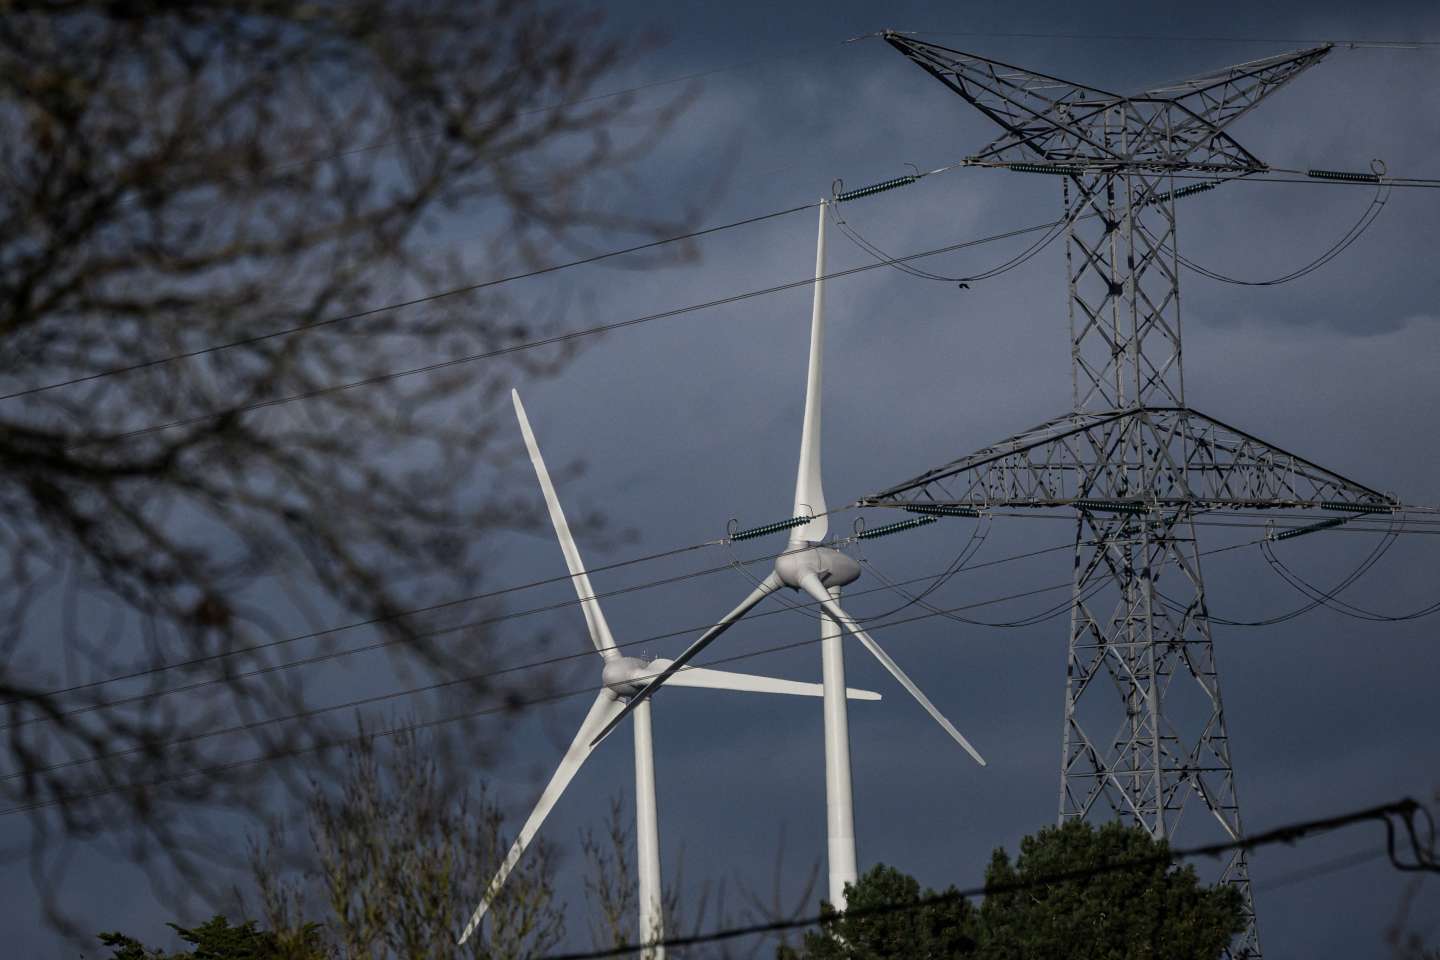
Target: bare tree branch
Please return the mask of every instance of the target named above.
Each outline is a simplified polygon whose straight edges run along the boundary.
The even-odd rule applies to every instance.
[[[408,617],[406,610],[476,591],[497,531],[528,528],[538,517],[530,498],[509,492],[516,452],[495,412],[514,376],[555,374],[571,356],[569,347],[331,393],[281,408],[233,413],[117,440],[128,431],[386,372],[399,366],[503,347],[565,327],[556,305],[520,304],[493,290],[329,324],[332,317],[536,265],[561,250],[590,248],[613,230],[654,237],[678,227],[608,210],[607,194],[663,132],[684,98],[639,111],[630,96],[596,97],[598,85],[637,48],[603,39],[595,20],[560,7],[508,0],[447,3],[418,0],[3,0],[0,24],[0,394],[0,458],[0,728],[9,752],[0,803],[30,812],[28,852],[38,881],[53,874],[61,840],[106,836],[159,875],[203,885],[214,844],[196,843],[202,811],[253,811],[265,789],[309,781],[284,763],[191,776],[247,755],[285,757],[335,740],[336,720],[260,726],[245,735],[203,739],[186,735],[296,713],[337,697],[315,670],[264,670],[302,652],[293,646],[257,646],[305,619],[319,627],[365,618],[391,638],[386,669],[400,681],[481,674],[492,652],[476,630],[430,637],[440,616]],[[474,680],[464,696],[505,702],[506,691]],[[304,654],[337,650],[346,638],[330,634],[307,642]],[[137,364],[138,368],[52,390],[35,388]],[[121,683],[84,686],[114,675],[177,664]],[[239,340],[240,345],[168,363],[164,358]],[[181,697],[165,691],[205,680],[222,681]],[[335,758],[324,751],[306,756],[307,772]]]

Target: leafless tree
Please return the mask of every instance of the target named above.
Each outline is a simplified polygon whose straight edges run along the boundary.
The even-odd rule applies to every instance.
[[[184,891],[207,884],[216,843],[194,810],[251,812],[275,778],[302,789],[352,717],[309,712],[340,699],[317,660],[360,644],[384,649],[397,688],[451,681],[450,699],[475,709],[508,703],[507,690],[479,676],[494,661],[482,628],[455,629],[496,613],[493,604],[455,605],[413,617],[406,612],[485,589],[488,534],[536,520],[529,496],[506,485],[516,451],[496,405],[516,375],[554,373],[570,355],[563,345],[391,379],[389,373],[508,348],[568,328],[557,301],[514,302],[499,288],[474,285],[628,238],[651,239],[677,225],[617,216],[604,201],[661,134],[682,98],[642,105],[598,87],[636,48],[562,5],[506,0],[0,0],[0,610],[0,727],[11,759],[0,780],[0,836],[44,888],[57,883],[59,841],[101,836]],[[372,633],[337,632],[291,641],[298,619],[314,630],[369,620]],[[385,305],[468,288],[398,310]],[[307,657],[307,669],[276,669]]]
[[[335,956],[348,960],[420,960],[521,960],[546,953],[563,937],[564,917],[554,893],[554,862],[545,843],[534,845],[489,909],[483,929],[462,947],[455,942],[477,895],[508,851],[500,812],[489,797],[457,788],[429,753],[430,738],[407,730],[383,746],[367,738],[348,751],[349,769],[338,788],[315,782],[305,810],[310,847],[297,858],[286,846],[283,828],[273,829],[266,843],[254,846],[252,864],[268,927],[281,932],[303,929],[306,923],[318,923]]]
[[[611,800],[609,813],[599,834],[589,827],[581,834],[581,850],[586,866],[584,886],[593,943],[597,950],[608,950],[637,942],[636,916],[638,903],[637,874],[632,859],[633,826],[624,817],[621,800],[617,797]]]
[[[783,889],[785,838],[783,828],[778,838],[771,891],[768,899],[737,878],[734,887],[740,891],[741,909],[732,912],[726,903],[726,882],[723,876],[716,882],[708,878],[692,889],[684,881],[683,860],[678,860],[669,880],[663,885],[662,906],[666,939],[699,936],[713,929],[793,921],[813,911],[812,894],[819,876],[820,861],[813,861],[806,884],[788,907]],[[597,951],[608,951],[637,942],[637,878],[632,858],[634,826],[626,817],[619,797],[611,799],[609,812],[599,831],[589,828],[582,831],[580,847],[585,864],[584,885],[591,939]],[[697,960],[751,960],[775,951],[770,937],[755,936],[742,939],[667,948],[667,956]]]

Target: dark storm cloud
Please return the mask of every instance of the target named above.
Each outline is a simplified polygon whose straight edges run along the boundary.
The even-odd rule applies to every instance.
[[[1067,4],[983,8],[913,4],[788,4],[604,5],[615,30],[661,24],[672,41],[617,86],[802,49],[798,55],[712,76],[629,200],[662,211],[699,206],[710,224],[819,198],[839,176],[852,186],[958,159],[994,135],[981,116],[880,42],[837,43],[876,28],[1275,37],[1440,36],[1440,18],[1429,5],[1280,4],[1176,13],[1156,5],[1107,5],[1089,17]],[[592,563],[717,537],[730,517],[765,523],[789,510],[803,393],[809,293],[802,289],[617,333],[592,345],[561,379],[520,386],[547,458],[587,460],[589,471],[559,490],[567,506],[596,505],[640,540],[620,546],[583,545]],[[1374,229],[1335,263],[1297,284],[1256,291],[1183,276],[1187,399],[1194,406],[1412,502],[1439,503],[1440,307],[1434,265],[1440,191],[1397,191]],[[824,437],[826,493],[839,504],[1063,413],[1070,403],[1062,248],[1056,245],[1021,268],[965,292],[881,269],[830,285]],[[1027,630],[992,630],[926,620],[877,637],[992,761],[983,771],[971,763],[857,647],[850,649],[850,680],[886,697],[851,709],[861,864],[892,862],[933,885],[977,880],[990,851],[1054,819],[1066,640],[1064,618]],[[1257,828],[1424,791],[1440,782],[1434,623],[1362,624],[1320,612],[1271,630],[1216,629],[1216,645],[1246,825]],[[824,851],[820,713],[814,704],[672,690],[655,704],[662,843],[667,872],[682,849],[688,884],[721,879],[768,891],[782,824],[787,848],[784,881],[793,890]],[[1397,173],[1435,176],[1437,52],[1337,51],[1235,129],[1238,140],[1275,165],[1362,169],[1378,155]],[[1184,205],[1180,231],[1186,254],[1212,268],[1257,277],[1281,273],[1321,251],[1365,206],[1366,190],[1233,184]],[[596,270],[571,278],[578,324],[605,322],[804,277],[813,263],[814,217],[809,213],[703,241],[698,265],[637,274]],[[888,250],[903,253],[1056,217],[1059,187],[1046,179],[992,171],[955,171],[846,211],[853,226]],[[1403,884],[1381,863],[1323,881],[1256,893],[1263,941],[1276,957],[1376,955]],[[1128,90],[1287,48],[1283,45],[954,38],[947,42],[1077,80]],[[620,641],[704,622],[726,611],[748,588],[740,576],[718,576],[609,601],[605,609]],[[585,709],[579,699],[539,711],[516,724],[508,757],[486,771],[521,818]],[[598,821],[608,796],[631,789],[629,737],[613,737],[592,759],[544,828],[562,844]],[[151,936],[172,911],[125,886],[134,868],[88,853],[73,896],[94,901],[95,929],[120,926]],[[1206,564],[1212,609],[1258,617],[1302,602],[1251,553],[1238,550]],[[1432,599],[1440,537],[1403,539],[1355,593],[1356,602],[1400,610]],[[947,524],[875,545],[870,558],[890,576],[916,576],[944,565],[963,526]],[[1070,560],[1063,552],[949,586],[943,601],[958,604],[1069,578]],[[1297,541],[1296,561],[1319,580],[1336,579],[1372,545],[1368,537],[1341,535]],[[811,637],[816,623],[795,613],[756,619],[711,649],[721,656]],[[979,560],[1067,541],[1068,524],[1000,519]],[[559,550],[544,536],[506,550],[506,583],[551,577],[563,569]],[[815,648],[746,661],[735,668],[818,680]],[[1266,852],[1252,867],[1257,884],[1330,854],[1303,849]],[[939,271],[988,267],[1020,249],[1014,242],[928,263]],[[600,591],[679,571],[649,567],[595,578]],[[582,649],[583,621],[570,609],[545,623]],[[863,263],[868,256],[832,233],[832,269]],[[533,644],[533,624],[521,622],[500,633],[521,659]],[[1064,592],[994,610],[994,619],[1024,615],[1063,598]],[[9,873],[6,899],[27,902],[28,878]],[[856,598],[854,613],[883,611],[893,597]],[[674,655],[685,639],[657,643],[649,654]],[[38,952],[51,942],[38,930],[25,945]],[[583,683],[599,675],[588,663],[571,673]],[[564,891],[578,907],[581,889],[571,875]]]

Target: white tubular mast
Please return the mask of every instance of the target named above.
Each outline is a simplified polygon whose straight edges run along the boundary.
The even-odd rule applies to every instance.
[[[825,691],[824,712],[824,730],[828,887],[830,903],[838,910],[846,909],[846,884],[854,884],[858,878],[857,851],[854,826],[853,794],[846,699],[836,693],[845,687],[843,636],[840,624],[823,611],[819,622],[822,653],[822,674]],[[837,586],[828,595],[838,596],[841,590]]]
[[[637,939],[646,946],[641,955],[642,960],[665,960],[662,881],[659,850],[658,823],[651,711],[649,702],[643,704],[634,712],[633,721],[635,757],[636,854],[638,889],[638,918]]]

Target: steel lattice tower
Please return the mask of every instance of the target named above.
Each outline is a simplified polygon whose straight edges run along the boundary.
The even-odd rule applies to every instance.
[[[865,499],[875,506],[1074,509],[1077,519],[1060,787],[1059,821],[1109,812],[1166,839],[1174,836],[1188,807],[1200,806],[1232,840],[1243,835],[1193,522],[1195,514],[1217,508],[1307,508],[1388,511],[1387,497],[1185,406],[1175,213],[1176,199],[1268,168],[1225,132],[1232,122],[1330,51],[1328,45],[1233,66],[1205,76],[1127,97],[892,33],[884,39],[1001,126],[1004,134],[966,162],[1063,177],[1073,412]],[[1226,862],[1221,878],[1241,891],[1249,926],[1230,948],[1232,957],[1260,957],[1246,856],[1241,850]]]

